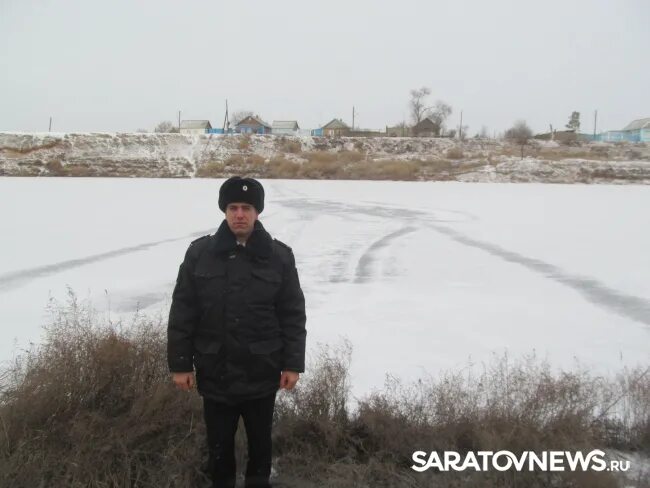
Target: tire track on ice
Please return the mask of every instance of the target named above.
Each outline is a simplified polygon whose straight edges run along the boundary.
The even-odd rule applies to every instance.
[[[71,269],[91,264],[137,252],[149,249],[159,245],[195,237],[200,237],[213,231],[199,231],[183,236],[144,243],[132,246],[125,247],[102,253],[92,255],[81,258],[62,261],[57,263],[19,270],[0,275],[0,293],[5,292],[16,287],[22,286],[36,279],[50,275],[56,274]]]
[[[424,225],[466,246],[478,249],[507,262],[518,264],[533,272],[576,291],[594,305],[624,317],[650,326],[650,300],[615,289],[591,277],[572,274],[552,264],[514,252],[492,243],[475,239],[440,223],[454,221],[432,217],[429,213],[406,207],[387,207],[379,205],[370,206],[359,204],[347,203],[343,204],[335,201],[325,200],[315,200],[307,201],[295,199],[282,202],[286,206],[297,206],[314,211],[325,211],[343,213],[350,211],[371,216],[405,221],[415,226]],[[477,220],[472,214],[464,212],[462,214],[466,219]],[[355,282],[366,279],[357,274]],[[344,251],[341,256],[349,257]],[[455,211],[441,210],[447,212]]]
[[[387,247],[393,243],[393,241],[418,229],[415,227],[404,227],[382,237],[371,244],[363,255],[359,259],[356,269],[354,283],[365,283],[371,280],[372,274],[372,269],[375,265],[377,252]]]
[[[445,235],[459,243],[467,246],[479,249],[503,260],[523,266],[529,270],[573,289],[578,292],[587,300],[595,305],[630,319],[650,326],[650,300],[623,292],[607,286],[599,281],[589,277],[571,274],[549,263],[522,255],[516,252],[508,250],[495,244],[475,239],[445,226],[429,224],[432,229]]]

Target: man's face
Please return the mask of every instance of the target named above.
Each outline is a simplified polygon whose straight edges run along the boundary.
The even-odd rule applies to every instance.
[[[251,204],[245,203],[231,203],[227,205],[225,214],[228,225],[233,234],[240,240],[248,238],[252,232],[258,216],[256,209]]]

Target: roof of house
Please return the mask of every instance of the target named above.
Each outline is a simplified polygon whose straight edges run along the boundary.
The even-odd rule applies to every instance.
[[[349,126],[342,121],[341,119],[335,119],[337,118],[333,119],[322,127],[322,129],[349,129]]]
[[[210,124],[209,120],[182,120],[180,127],[182,129],[202,129],[211,128],[211,124]]]
[[[434,127],[437,125],[428,117],[427,117],[418,122],[414,127],[415,129],[427,127]]]
[[[650,118],[642,118],[644,119],[639,119],[635,120],[630,123],[622,130],[627,131],[642,129],[646,129],[650,128]]]
[[[299,127],[297,121],[276,121],[274,120],[272,124],[272,129],[282,129],[295,130],[299,129]]]
[[[238,123],[237,126],[244,125],[249,125],[252,123],[263,126],[267,128],[271,128],[271,126],[267,123],[262,120],[259,116],[247,116]]]

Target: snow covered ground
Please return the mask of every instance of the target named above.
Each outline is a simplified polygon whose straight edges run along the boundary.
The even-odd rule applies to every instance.
[[[429,373],[484,362],[507,351],[511,358],[533,353],[558,367],[572,368],[578,364],[602,375],[618,371],[624,366],[650,363],[650,186],[637,186],[340,181],[298,181],[266,180],[267,206],[261,218],[269,232],[293,247],[308,305],[308,352],[319,343],[337,344],[345,337],[353,343],[352,372],[353,392],[356,396],[382,386],[387,372],[407,380]],[[216,203],[220,180],[191,179],[1,178],[0,183],[0,359],[9,359],[21,347],[40,338],[49,295],[64,301],[68,285],[82,298],[90,297],[97,308],[112,319],[131,316],[138,306],[149,313],[166,315],[179,263],[190,240],[215,230],[222,218]]]

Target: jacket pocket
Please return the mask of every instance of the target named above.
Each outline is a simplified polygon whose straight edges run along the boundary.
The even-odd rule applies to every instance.
[[[249,343],[249,350],[251,354],[248,371],[251,380],[270,380],[274,381],[278,379],[281,369],[283,341],[279,338],[270,339]]]
[[[256,278],[265,282],[277,284],[281,284],[281,278],[280,274],[276,271],[272,269],[253,269],[251,272],[252,276]]]
[[[215,268],[217,269],[198,269],[194,271],[193,275],[196,292],[200,299],[202,306],[204,312],[214,303],[220,298],[226,285],[226,273],[224,269]]]

